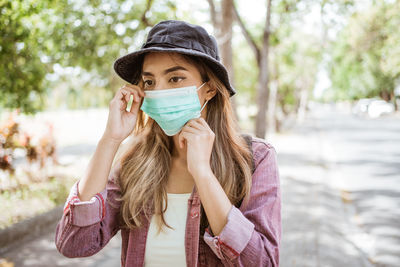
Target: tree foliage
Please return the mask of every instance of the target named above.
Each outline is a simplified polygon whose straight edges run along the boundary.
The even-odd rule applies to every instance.
[[[32,99],[35,94],[42,94],[46,91],[43,85],[43,80],[46,73],[46,69],[40,59],[40,54],[38,44],[37,36],[42,34],[40,27],[32,27],[33,23],[38,24],[42,23],[46,26],[46,17],[41,18],[38,16],[48,3],[45,1],[0,1],[0,63],[0,99],[0,103],[7,107],[19,107],[26,111],[30,111],[35,108]]]
[[[101,87],[106,88],[112,80],[112,65],[115,59],[121,55],[137,49],[142,43],[148,28],[159,20],[173,17],[176,7],[171,1],[159,1],[152,10],[153,1],[91,0],[76,1],[78,0],[30,0],[22,1],[0,0],[0,59],[2,63],[0,67],[0,106],[11,108],[19,108],[24,112],[33,112],[44,108],[45,104],[44,96],[50,93],[49,83],[46,75],[54,73],[55,66],[61,69],[65,67],[79,68],[81,73],[90,74],[89,87],[97,89]],[[84,91],[79,88],[72,88],[70,83],[69,94],[80,94]],[[73,77],[65,76],[59,79],[67,81]]]
[[[372,97],[379,96],[387,100],[393,99],[395,87],[400,77],[400,33],[397,28],[400,22],[400,5],[394,2],[378,1],[365,10],[356,12],[353,15],[349,20],[347,25],[339,35],[332,49],[332,62],[330,67],[332,84],[332,94],[335,99],[356,99],[364,97]]]
[[[0,108],[20,108],[22,112],[34,112],[53,105],[58,107],[64,105],[70,108],[104,105],[112,96],[112,92],[121,82],[114,74],[112,66],[115,59],[140,47],[151,25],[163,19],[183,19],[196,23],[197,18],[194,11],[185,13],[177,0],[28,0],[22,1],[0,0]],[[305,89],[311,92],[315,84],[316,74],[321,67],[320,63],[323,57],[331,59],[329,65],[332,88],[327,96],[331,96],[335,99],[350,99],[375,96],[391,99],[395,88],[400,82],[400,34],[398,30],[400,23],[400,6],[397,1],[373,1],[369,8],[354,8],[355,0],[277,0],[272,2],[271,24],[269,36],[270,54],[270,79],[278,85],[277,99],[284,113],[296,112],[299,101],[299,92]],[[239,28],[234,26],[233,49],[234,67],[236,76],[235,83],[240,92],[247,92],[253,97],[250,101],[255,102],[255,91],[259,74],[257,57],[241,35]],[[262,47],[265,24],[264,18],[260,17],[259,23],[249,23],[243,16],[243,22],[251,36],[255,47]],[[321,31],[307,32],[302,25],[315,7],[320,7],[321,17]],[[331,18],[333,12],[346,23],[344,29],[327,42],[328,31],[342,26]],[[347,13],[354,11],[349,20]],[[265,0],[259,3],[265,6]],[[203,10],[206,15],[210,10]]]

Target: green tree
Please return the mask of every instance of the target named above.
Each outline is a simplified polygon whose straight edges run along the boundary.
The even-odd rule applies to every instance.
[[[46,75],[54,72],[54,66],[79,68],[79,72],[88,74],[90,78],[87,83],[86,88],[92,88],[92,93],[96,93],[99,88],[109,88],[111,83],[115,82],[112,67],[114,60],[120,56],[136,49],[141,45],[150,26],[160,20],[175,17],[176,6],[170,1],[159,1],[155,4],[150,0],[145,1],[99,0],[74,1],[62,0],[50,1],[29,0],[23,1],[1,0],[0,5],[0,59],[2,63],[0,67],[0,106],[8,108],[21,108],[21,111],[29,113],[42,109],[46,106],[45,96],[51,92],[49,80]],[[69,91],[76,91],[78,96],[74,97],[74,92],[68,93],[72,98],[80,99],[84,94],[80,88],[72,88],[70,84]],[[57,82],[67,82],[71,77],[66,76],[58,78]]]
[[[400,6],[397,2],[378,1],[366,10],[355,12],[349,20],[348,24],[340,34],[338,39],[333,47],[331,69],[332,89],[330,93],[336,100],[351,99],[357,99],[365,97],[380,97],[388,101],[393,101],[396,105],[394,94],[394,90],[400,78],[400,51],[399,47],[400,35],[398,28],[400,21]]]
[[[39,19],[38,15],[46,8],[49,3],[45,1],[3,1],[0,2],[0,66],[0,105],[13,108],[18,107],[25,111],[29,112],[39,107],[38,104],[34,104],[33,98],[37,95],[41,95],[46,91],[43,82],[47,70],[41,61],[39,49],[36,36],[40,35],[41,27],[36,27],[32,28],[33,22],[47,24],[46,17]]]
[[[292,113],[296,114],[299,110],[304,109],[315,83],[318,66],[321,59],[321,38],[316,34],[305,33],[301,26],[313,5],[320,5],[319,1],[312,1],[280,0],[278,1],[267,2],[267,13],[265,23],[258,25],[245,25],[245,21],[240,16],[239,11],[235,9],[236,18],[246,40],[253,52],[254,59],[248,60],[245,65],[241,60],[241,67],[245,70],[237,71],[239,83],[247,87],[254,87],[254,72],[257,72],[257,94],[252,95],[257,102],[258,112],[256,116],[256,135],[263,137],[267,129],[272,132],[280,129],[280,123]],[[279,109],[284,116],[279,117],[277,113]],[[248,64],[253,66],[250,71]]]

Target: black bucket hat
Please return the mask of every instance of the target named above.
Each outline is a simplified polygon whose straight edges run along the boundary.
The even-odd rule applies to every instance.
[[[119,76],[126,81],[133,84],[137,84],[140,78],[143,59],[143,55],[148,52],[176,52],[189,55],[197,56],[203,59],[206,63],[226,87],[232,97],[237,91],[231,86],[226,68],[221,63],[215,38],[207,33],[203,27],[182,21],[172,20],[166,20],[155,25],[150,31],[145,42],[142,46],[140,50],[130,53],[117,59],[114,63],[114,69]]]

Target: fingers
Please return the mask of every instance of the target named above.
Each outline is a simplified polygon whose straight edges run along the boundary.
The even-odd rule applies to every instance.
[[[188,138],[191,138],[195,136],[195,134],[190,132],[184,131],[183,131],[179,134],[179,138],[178,139],[180,148],[183,148],[185,144],[185,139],[187,143]]]
[[[195,120],[201,124],[201,125],[210,131],[212,131],[208,124],[205,120],[205,119],[201,117]]]
[[[185,126],[186,128],[186,126],[194,128],[200,130],[201,130],[205,127],[196,119],[193,119],[189,121]]]
[[[139,92],[137,93],[143,97],[145,96],[145,95],[143,91],[139,86],[131,84],[126,84],[125,83],[124,88],[126,88],[130,90],[132,89],[133,90],[137,92]]]
[[[144,93],[140,88],[140,87],[134,85],[126,84],[126,85],[119,89],[116,94],[115,97],[118,99],[124,100],[128,102],[129,102],[130,95],[133,95],[133,100],[136,102],[140,102],[140,98],[143,97],[144,97]]]
[[[188,122],[184,127],[189,127],[194,128],[198,130],[203,130],[212,131],[208,124],[204,119],[205,118],[200,117],[200,118],[193,119]]]
[[[183,148],[185,140],[186,140],[187,143],[187,137],[194,138],[198,135],[206,132],[204,131],[207,130],[198,120],[200,119],[192,119],[183,127],[179,136],[178,141],[180,147]]]
[[[193,119],[188,122],[182,129],[179,135],[178,140],[179,147],[182,149],[185,145],[185,143],[187,144],[191,142],[203,142],[204,140],[213,141],[215,137],[214,133],[203,118],[196,118],[198,119]]]
[[[139,104],[137,102],[135,105],[135,101],[134,103],[133,101],[130,107],[129,112],[132,113],[136,114],[138,109]]]
[[[182,132],[187,132],[195,134],[199,132],[199,130],[192,127],[184,127],[183,129],[182,127]]]
[[[145,96],[145,94],[139,86],[128,84],[127,84],[123,87],[133,92],[134,93],[136,102],[140,102],[140,98]]]
[[[124,89],[120,89],[119,92],[119,94],[117,94],[119,100],[126,100],[124,101],[129,102],[131,93],[130,91]]]
[[[134,113],[136,109],[140,106],[141,101],[145,94],[144,93],[139,86],[134,85],[130,84],[126,84],[117,91],[114,97],[114,102],[118,102],[118,106],[120,110],[126,109],[128,104],[130,100],[131,94],[133,98],[133,100],[132,104],[129,111],[129,112]]]

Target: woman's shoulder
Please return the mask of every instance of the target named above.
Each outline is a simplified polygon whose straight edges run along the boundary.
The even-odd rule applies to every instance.
[[[258,137],[252,136],[252,146],[255,147],[253,146],[259,147],[263,147],[269,149],[274,148],[274,147],[271,142],[268,141],[264,139]]]
[[[264,139],[258,137],[252,136],[251,135],[252,151],[254,160],[256,165],[263,159],[267,157],[268,155],[275,156],[276,152],[274,145],[270,142]]]

